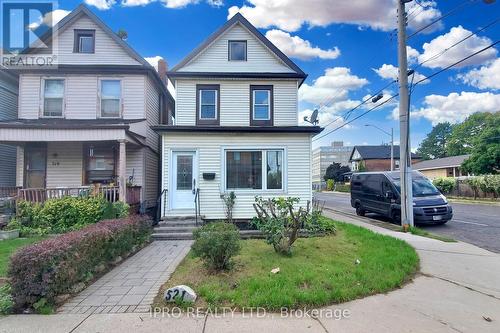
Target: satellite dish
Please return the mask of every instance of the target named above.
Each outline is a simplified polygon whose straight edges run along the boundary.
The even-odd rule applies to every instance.
[[[318,121],[319,122],[317,118],[318,118],[318,111],[316,108],[311,115],[309,120],[307,117],[304,117],[304,121],[305,121],[312,124],[313,125],[317,125]]]

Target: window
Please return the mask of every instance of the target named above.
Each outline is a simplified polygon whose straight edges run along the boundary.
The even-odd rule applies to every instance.
[[[101,80],[101,113],[101,117],[106,118],[115,118],[120,117],[121,101],[121,80]]]
[[[44,99],[43,104],[43,117],[63,117],[64,101],[64,79],[44,79],[44,91],[43,95]]]
[[[74,53],[95,53],[95,30],[75,30],[74,37]]]
[[[177,173],[176,177],[177,181],[177,190],[191,190],[193,186],[193,155],[177,155]]]
[[[247,59],[247,42],[245,41],[228,41],[228,57],[229,61],[246,61]]]
[[[253,151],[245,150],[229,150],[225,152],[226,154],[226,190],[283,190],[283,150],[257,150]]]
[[[220,85],[197,85],[197,99],[196,103],[197,109],[197,125],[219,125],[220,96]]]
[[[97,145],[87,145],[85,149],[86,153],[85,154],[86,159],[85,170],[86,183],[89,184],[97,183],[108,184],[115,180],[115,163],[116,147],[113,145],[95,144]]]
[[[261,86],[251,85],[250,88],[250,119],[251,117],[250,126],[273,126],[273,86]]]

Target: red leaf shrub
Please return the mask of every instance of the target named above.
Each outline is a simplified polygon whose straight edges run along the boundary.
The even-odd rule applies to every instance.
[[[72,287],[79,283],[89,281],[97,271],[97,267],[101,265],[109,266],[116,257],[121,256],[149,240],[151,229],[151,220],[137,215],[121,219],[105,220],[79,230],[60,235],[21,249],[14,254],[11,259],[8,274],[11,284],[13,300],[17,310],[30,307],[42,298],[49,304],[55,304],[55,296],[62,294],[71,293]]]

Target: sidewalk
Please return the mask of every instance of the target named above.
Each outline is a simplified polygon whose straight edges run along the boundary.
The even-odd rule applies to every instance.
[[[403,288],[395,291],[324,308],[323,310],[336,310],[349,309],[351,317],[338,320],[324,317],[314,318],[281,318],[279,314],[269,314],[263,318],[253,318],[239,314],[223,318],[211,316],[195,318],[184,316],[180,318],[154,318],[146,313],[98,314],[87,315],[75,314],[61,314],[48,316],[28,315],[10,316],[0,319],[0,332],[181,332],[309,332],[468,332],[500,332],[500,256],[490,252],[465,243],[446,243],[435,240],[389,230],[362,222],[356,218],[325,212],[328,217],[362,226],[379,233],[385,234],[405,240],[416,248],[421,260],[421,273],[410,283]]]

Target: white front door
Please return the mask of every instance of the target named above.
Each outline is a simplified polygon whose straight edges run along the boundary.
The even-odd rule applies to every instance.
[[[170,196],[172,209],[194,209],[195,205],[194,201],[195,195],[194,191],[197,183],[196,152],[192,151],[176,151],[172,153],[172,183],[170,187],[171,194]]]

